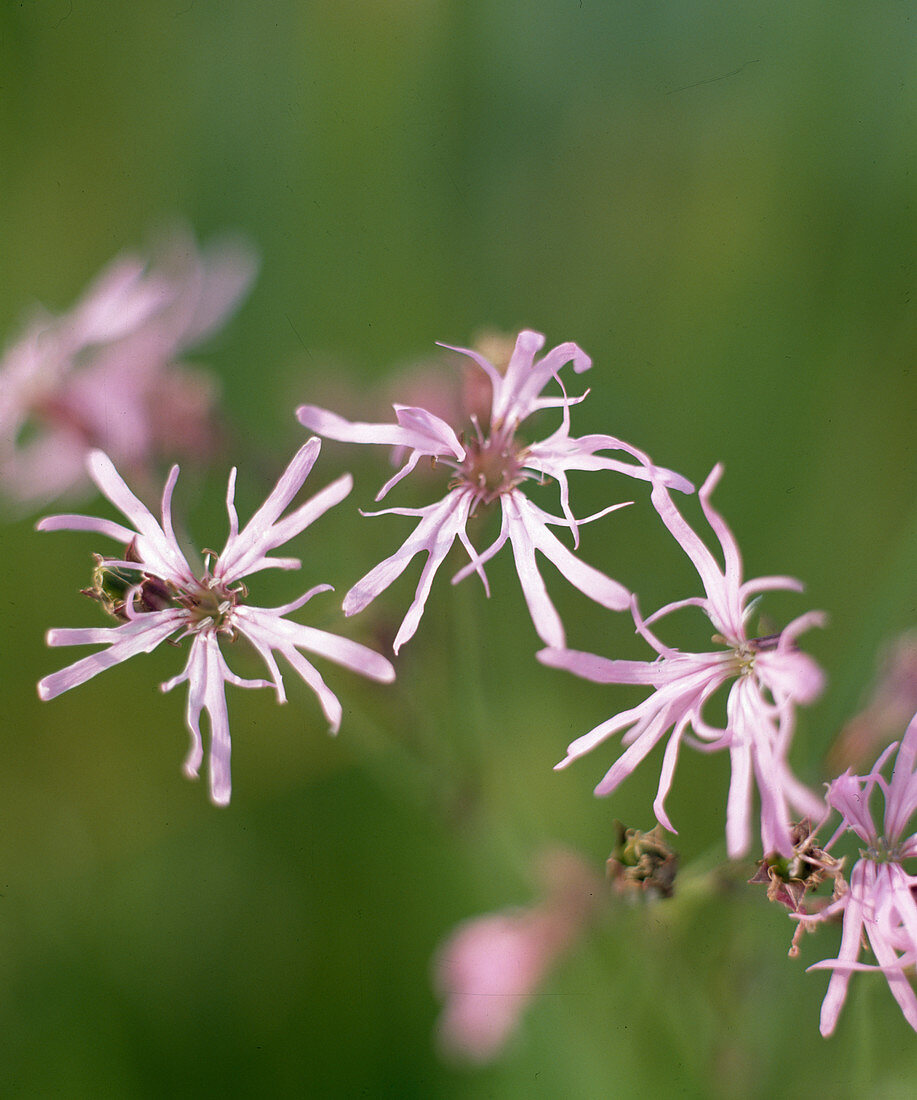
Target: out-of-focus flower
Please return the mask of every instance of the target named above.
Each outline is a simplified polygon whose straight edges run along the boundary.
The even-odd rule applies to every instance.
[[[750,612],[749,597],[769,589],[802,589],[802,585],[791,577],[771,576],[743,582],[741,558],[734,536],[709,500],[723,470],[716,465],[698,494],[704,513],[723,550],[725,568],[721,568],[711,552],[678,512],[663,482],[655,481],[651,498],[662,519],[696,567],[707,594],[668,604],[644,621],[634,599],[632,609],[637,629],[659,655],[654,662],[616,660],[565,649],[546,649],[537,654],[542,663],[600,683],[641,684],[653,687],[655,693],[637,706],[614,716],[572,743],[557,768],[563,768],[617,732],[625,731],[622,741],[627,747],[596,788],[596,795],[610,794],[670,730],[653,811],[664,828],[675,832],[664,807],[682,740],[705,752],[729,749],[733,769],[727,805],[726,845],[731,859],[744,855],[749,848],[753,782],[757,784],[761,802],[761,837],[764,853],[793,854],[790,805],[800,813],[818,818],[825,809],[820,799],[793,776],[787,761],[794,725],[796,703],[809,704],[821,693],[825,677],[815,662],[796,648],[796,637],[805,630],[824,622],[820,611],[797,617],[777,635],[749,638],[746,624]],[[649,628],[649,623],[686,605],[702,608],[716,630],[713,641],[724,648],[708,653],[684,653],[661,642]],[[703,717],[705,705],[723,684],[731,681],[725,729],[712,726]]]
[[[866,706],[846,723],[829,751],[827,759],[828,774],[837,774],[848,769],[856,772],[874,758],[881,746],[886,745],[898,730],[905,726],[917,708],[917,631],[908,631],[892,639],[881,654],[875,683]]]
[[[334,734],[339,728],[342,712],[340,702],[300,650],[315,653],[372,679],[390,683],[395,673],[388,660],[366,647],[337,635],[289,620],[285,617],[331,585],[317,585],[288,605],[272,608],[249,607],[244,579],[266,568],[299,569],[299,559],[270,556],[270,552],[292,539],[351,491],[352,478],[345,474],[287,515],[282,515],[301,488],[320,451],[320,441],[313,437],[299,450],[264,503],[240,532],[234,501],[236,470],[230,472],[226,501],[230,530],[224,549],[213,562],[207,551],[202,569],[192,569],[172,532],[171,499],[179,468],[173,467],[164,488],[160,524],[126,485],[105,453],[91,451],[86,465],[99,490],[124,514],[133,528],[102,518],[62,514],[40,520],[38,530],[88,530],[114,539],[125,547],[121,558],[98,558],[92,594],[121,622],[121,626],[49,630],[47,641],[50,646],[97,644],[107,647],[45,678],[37,685],[40,698],[47,701],[136,654],[150,652],[168,639],[192,638],[184,671],[161,686],[166,692],[182,682],[188,682],[187,721],[192,744],[184,765],[186,776],[196,777],[204,755],[199,719],[206,710],[210,729],[210,796],[215,804],[227,805],[231,794],[229,726],[224,686],[227,682],[242,687],[274,687],[279,702],[285,702],[284,686],[274,653],[281,654],[316,695]],[[219,641],[221,636],[232,641],[238,634],[248,639],[271,673],[271,681],[242,679],[227,667]]]
[[[917,859],[917,831],[906,834],[917,813],[917,719],[915,715],[898,750],[890,783],[880,773],[897,745],[893,744],[880,756],[872,771],[863,777],[847,772],[828,785],[827,804],[841,815],[841,823],[825,847],[829,850],[842,834],[850,831],[866,845],[850,872],[848,889],[817,914],[790,914],[808,927],[843,916],[843,929],[838,956],[815,964],[807,969],[830,969],[832,973],[821,1010],[820,1031],[826,1038],[834,1031],[853,972],[875,970],[882,972],[908,1023],[917,1031],[917,997],[907,974],[917,966],[917,874],[908,874],[904,862]],[[883,829],[876,827],[870,803],[877,787],[884,797]],[[859,963],[859,954],[867,942],[878,963]]]
[[[470,433],[459,436],[442,418],[420,407],[395,405],[396,425],[350,422],[331,412],[308,404],[296,412],[304,426],[334,440],[404,447],[409,455],[404,465],[379,491],[377,501],[427,457],[450,472],[448,491],[441,500],[422,508],[390,508],[386,512],[419,517],[418,525],[399,550],[375,567],[346,594],[343,605],[346,615],[361,611],[394,581],[420,552],[428,554],[413,601],[394,640],[395,651],[415,634],[436,573],[456,539],[462,543],[471,561],[453,577],[453,584],[476,571],[489,592],[484,566],[509,540],[523,591],[536,630],[546,645],[563,646],[564,630],[536,563],[536,550],[549,559],[567,580],[592,599],[614,611],[627,608],[630,596],[625,587],[580,560],[549,530],[550,524],[569,527],[578,545],[578,523],[569,504],[568,472],[576,470],[612,470],[645,479],[655,478],[683,491],[692,491],[690,483],[670,471],[654,468],[646,454],[608,435],[570,436],[569,409],[584,398],[561,396],[542,397],[543,389],[568,361],[578,373],[591,367],[591,359],[573,342],[560,345],[538,360],[534,359],[545,343],[543,335],[525,330],[518,337],[504,374],[476,350],[452,348],[471,358],[482,369],[491,385],[490,425],[486,434],[473,414]],[[468,521],[481,509],[499,500],[502,514],[501,530],[496,540],[479,554],[467,534]],[[563,424],[543,442],[525,443],[516,437],[521,424],[537,410],[561,408]],[[530,501],[521,488],[525,481],[557,480],[563,517],[552,516]],[[636,465],[598,454],[608,450],[625,452],[638,460]],[[599,516],[624,506],[620,504],[605,509]]]
[[[248,289],[258,266],[250,249],[238,241],[225,241],[200,252],[189,235],[175,234],[151,264],[136,256],[122,256],[107,267],[72,309],[56,317],[39,310],[0,361],[0,494],[21,506],[45,503],[63,495],[78,495],[89,487],[84,463],[89,450],[101,448],[134,477],[148,477],[153,461],[161,455],[207,457],[215,447],[214,408],[218,384],[208,373],[182,366],[179,357],[222,325]]]
[[[439,1044],[445,1056],[482,1065],[498,1056],[518,1026],[523,1012],[559,957],[580,936],[592,913],[602,885],[590,869],[573,853],[557,850],[543,860],[541,870],[547,896],[537,904],[472,918],[457,926],[434,958],[434,986],[445,1003],[438,1025]]]

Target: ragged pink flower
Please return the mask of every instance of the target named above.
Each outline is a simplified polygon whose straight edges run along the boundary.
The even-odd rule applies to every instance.
[[[43,503],[64,495],[78,495],[89,487],[84,460],[91,449],[101,448],[134,477],[149,475],[152,462],[161,455],[205,456],[213,450],[216,437],[213,410],[217,394],[217,383],[209,374],[182,366],[180,356],[214,332],[229,317],[253,279],[256,263],[250,250],[239,242],[224,241],[201,253],[187,234],[179,233],[168,240],[152,264],[137,256],[121,256],[105,269],[78,303],[59,317],[40,310],[0,362],[0,494],[20,505]]]
[[[489,429],[485,434],[476,416],[470,416],[470,432],[459,435],[443,419],[420,407],[395,405],[396,424],[373,424],[348,421],[333,413],[307,404],[296,411],[304,426],[334,440],[404,447],[409,455],[403,467],[381,488],[377,501],[427,457],[452,475],[444,498],[423,508],[389,508],[385,512],[418,517],[420,522],[401,548],[370,571],[345,596],[343,607],[348,616],[362,610],[399,577],[418,553],[428,554],[412,603],[394,639],[395,652],[416,633],[435,575],[457,538],[471,561],[453,577],[453,584],[476,572],[489,593],[484,565],[510,541],[523,592],[537,632],[547,645],[563,646],[564,630],[536,562],[536,550],[548,558],[568,581],[592,599],[615,611],[628,607],[630,595],[624,586],[581,561],[549,529],[554,524],[568,527],[578,545],[578,524],[569,505],[568,472],[576,470],[612,470],[645,479],[655,478],[683,491],[693,491],[689,482],[670,471],[654,468],[645,454],[607,434],[571,438],[569,411],[582,397],[542,396],[545,387],[569,361],[578,374],[592,366],[589,357],[574,343],[561,344],[537,361],[535,357],[546,342],[541,334],[524,330],[519,336],[504,374],[475,350],[451,348],[471,358],[485,373],[492,391]],[[469,520],[485,506],[500,501],[502,524],[495,542],[479,553],[466,532]],[[516,436],[523,422],[539,409],[560,408],[562,425],[542,442],[525,443]],[[521,488],[529,480],[558,482],[562,517],[551,515],[530,501]],[[599,454],[607,450],[624,452],[639,460],[637,465]],[[625,505],[616,504],[598,514],[604,515]]]
[[[387,660],[366,646],[285,618],[330,585],[317,585],[288,605],[273,608],[249,607],[244,579],[267,568],[299,569],[299,559],[269,556],[271,552],[297,535],[351,492],[352,478],[345,474],[285,516],[282,515],[301,488],[320,451],[320,441],[313,437],[299,450],[268,497],[241,531],[234,503],[236,469],[230,472],[226,502],[230,530],[224,549],[213,562],[208,551],[201,570],[190,566],[173,533],[171,498],[179,470],[173,467],[164,488],[160,524],[126,485],[105,453],[92,451],[86,463],[94,483],[134,526],[127,527],[107,519],[77,515],[57,515],[39,521],[38,530],[88,530],[119,541],[126,548],[120,558],[98,558],[92,594],[121,622],[120,626],[49,630],[47,641],[50,646],[96,644],[107,647],[45,678],[37,685],[40,698],[48,701],[136,654],[150,652],[168,639],[192,639],[184,671],[160,686],[166,692],[184,681],[189,685],[186,718],[192,745],[183,767],[187,776],[196,777],[204,755],[199,719],[206,710],[210,728],[210,796],[215,804],[227,805],[231,794],[229,726],[224,687],[227,682],[240,687],[274,687],[279,702],[285,702],[284,685],[275,655],[280,653],[317,696],[333,734],[338,731],[342,713],[340,702],[300,650],[312,652],[377,681],[391,682],[395,672]],[[241,679],[226,664],[219,638],[234,640],[239,634],[248,640],[267,666],[272,681]]]
[[[583,930],[595,906],[600,884],[578,857],[565,851],[554,852],[544,859],[541,867],[547,894],[538,904],[472,918],[459,925],[439,950],[434,961],[434,985],[445,1003],[438,1025],[439,1042],[444,1054],[455,1059],[482,1064],[497,1058],[516,1029],[524,1010],[557,960]]]
[[[810,704],[822,691],[825,677],[815,662],[796,648],[796,638],[808,628],[824,623],[820,611],[799,616],[776,635],[748,637],[749,598],[768,589],[802,590],[800,582],[785,576],[764,577],[742,583],[742,562],[734,536],[709,500],[723,470],[716,466],[698,494],[706,518],[722,546],[725,568],[721,568],[712,553],[679,513],[663,483],[655,481],[651,498],[658,512],[699,573],[707,595],[670,603],[644,621],[633,601],[632,610],[638,631],[659,655],[655,661],[614,660],[566,649],[545,649],[537,655],[543,663],[600,683],[641,684],[653,687],[655,692],[640,704],[613,717],[570,744],[560,769],[587,753],[614,734],[625,731],[622,741],[627,747],[596,788],[597,795],[610,794],[670,731],[654,808],[660,824],[675,832],[664,807],[682,740],[705,752],[729,749],[732,775],[727,805],[726,845],[730,858],[738,858],[749,850],[753,783],[757,785],[761,802],[761,840],[764,852],[792,855],[791,810],[817,819],[825,809],[820,799],[792,775],[787,759],[794,726],[796,704]],[[701,608],[715,627],[714,642],[723,647],[714,652],[686,653],[662,643],[649,628],[649,623],[687,605]],[[704,707],[721,686],[729,682],[726,728],[716,728],[704,719]]]
[[[843,916],[843,929],[838,957],[818,962],[808,969],[830,969],[832,973],[821,1010],[820,1029],[825,1038],[834,1031],[853,972],[870,970],[882,972],[909,1025],[917,1032],[917,996],[909,978],[917,964],[917,874],[907,872],[904,861],[917,861],[917,715],[900,743],[890,783],[880,773],[897,745],[890,745],[865,777],[853,775],[848,771],[828,785],[827,803],[842,816],[841,824],[825,847],[829,850],[843,833],[853,832],[865,845],[850,873],[848,890],[815,914],[790,914],[808,927]],[[877,828],[870,803],[877,788],[884,797],[883,828]],[[876,964],[858,962],[859,956],[867,942],[877,960]]]

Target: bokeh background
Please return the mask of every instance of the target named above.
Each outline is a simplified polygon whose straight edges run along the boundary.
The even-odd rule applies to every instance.
[[[0,334],[11,341],[34,301],[62,310],[116,253],[146,246],[163,223],[184,218],[204,241],[223,230],[241,230],[262,254],[261,277],[236,318],[198,357],[218,372],[235,434],[221,468],[178,484],[198,545],[221,544],[225,467],[239,461],[243,506],[251,510],[302,440],[293,407],[352,390],[365,402],[442,341],[467,345],[481,329],[538,328],[553,343],[576,339],[596,360],[574,429],[616,433],[699,482],[717,460],[727,466],[716,499],[742,543],[749,575],[786,571],[807,581],[807,594],[767,597],[766,610],[779,624],[813,606],[827,610],[831,625],[806,640],[831,677],[831,691],[802,717],[792,761],[810,783],[825,780],[824,754],[868,690],[880,646],[917,620],[917,475],[913,460],[917,334],[917,21],[909,4],[771,3],[442,0],[111,4],[93,0],[29,0],[0,7]],[[827,978],[803,968],[837,949],[836,931],[807,938],[800,961],[786,960],[792,923],[737,877],[732,892],[677,898],[670,910],[612,910],[549,979],[501,1061],[476,1071],[437,1058],[429,959],[458,920],[533,897],[532,863],[547,844],[571,845],[599,869],[613,842],[613,818],[649,829],[659,754],[605,802],[590,793],[613,757],[613,746],[556,775],[566,743],[635,697],[545,671],[532,658],[538,645],[508,561],[494,561],[490,602],[475,581],[450,589],[448,564],[389,690],[329,669],[346,709],[341,735],[330,740],[313,697],[297,683],[284,709],[267,693],[230,691],[234,786],[231,808],[220,812],[178,771],[186,747],[182,694],[156,691],[183,658],[166,646],[46,705],[37,701],[33,683],[72,656],[43,647],[47,627],[88,624],[96,612],[83,598],[94,539],[33,534],[31,517],[0,526],[3,753],[0,769],[0,1078],[4,1095],[641,1096],[912,1095],[917,1044],[880,976],[857,977],[835,1039],[823,1042],[816,1025]],[[574,486],[580,514],[635,495],[638,505],[584,530],[583,556],[639,591],[644,609],[696,592],[697,580],[633,486],[598,474]],[[300,539],[304,586],[330,580],[340,593],[407,534],[406,519],[361,519],[385,473],[383,453],[326,444],[312,485],[352,469],[355,493]],[[684,753],[670,803],[683,865],[721,855],[728,761]],[[625,617],[604,612],[549,576],[573,647],[641,657]],[[334,596],[310,604],[310,621],[381,646],[408,603],[416,569],[367,612],[345,622]],[[298,578],[258,582],[265,603],[293,598]],[[398,504],[432,500],[405,487]]]

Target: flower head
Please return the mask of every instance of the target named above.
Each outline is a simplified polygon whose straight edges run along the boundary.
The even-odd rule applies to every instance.
[[[659,655],[653,662],[616,660],[570,650],[545,649],[537,655],[543,663],[601,683],[644,684],[656,690],[639,705],[613,717],[569,745],[566,758],[556,767],[563,768],[621,730],[626,749],[596,788],[596,795],[610,794],[670,730],[654,810],[660,823],[674,832],[664,807],[682,739],[704,751],[729,750],[733,770],[727,806],[727,850],[736,859],[749,849],[752,784],[756,782],[761,800],[761,838],[764,851],[792,855],[790,806],[815,818],[824,811],[820,799],[793,776],[787,762],[797,703],[810,703],[821,693],[824,677],[816,663],[796,648],[796,639],[801,632],[824,621],[821,612],[811,612],[794,620],[777,635],[748,637],[749,597],[768,589],[801,589],[801,583],[789,577],[771,576],[743,582],[741,559],[734,536],[709,500],[723,470],[717,465],[699,492],[702,509],[723,550],[724,568],[678,512],[663,482],[654,482],[652,498],[659,515],[696,567],[707,594],[668,604],[644,621],[634,600],[632,608],[637,630]],[[686,653],[662,643],[649,628],[649,623],[685,605],[701,608],[716,630],[713,639],[721,648],[707,653]],[[705,705],[721,686],[731,682],[725,728],[716,728],[704,719]]]
[[[251,283],[257,265],[249,249],[237,242],[223,242],[201,253],[185,233],[171,237],[152,264],[137,256],[121,256],[106,268],[76,305],[58,317],[39,311],[0,362],[0,482],[4,496],[21,504],[39,503],[85,491],[87,484],[85,459],[90,449],[101,448],[134,474],[147,473],[151,461],[162,453],[204,455],[214,448],[213,409],[217,384],[208,374],[179,365],[180,356],[216,330],[233,310]]]
[[[346,594],[343,606],[347,615],[361,611],[392,583],[420,552],[428,554],[412,604],[396,635],[395,651],[415,634],[435,575],[456,539],[462,543],[471,561],[453,577],[453,584],[476,572],[489,592],[484,565],[509,541],[523,591],[537,634],[549,645],[562,646],[564,629],[536,563],[536,551],[548,558],[568,581],[591,598],[614,611],[627,608],[630,594],[623,586],[577,558],[549,529],[553,524],[569,527],[577,546],[579,525],[570,508],[568,474],[572,470],[612,470],[645,479],[654,477],[686,492],[693,488],[685,479],[668,471],[654,468],[645,454],[608,435],[570,436],[569,409],[584,397],[545,396],[541,392],[569,361],[577,373],[587,370],[592,362],[576,344],[564,343],[537,360],[545,337],[525,330],[518,337],[504,374],[476,350],[452,348],[471,358],[484,373],[491,387],[490,420],[486,431],[472,414],[468,431],[457,432],[441,418],[420,407],[395,405],[396,424],[353,423],[317,406],[303,405],[296,413],[306,427],[328,438],[355,443],[372,443],[404,448],[408,456],[402,468],[379,490],[377,501],[427,457],[451,473],[446,494],[441,500],[421,508],[390,508],[387,512],[418,517],[418,525],[399,550],[375,567]],[[501,529],[494,543],[478,553],[466,532],[471,517],[493,503],[500,503]],[[562,425],[544,441],[526,444],[517,436],[521,426],[535,411],[559,407]],[[559,487],[562,516],[551,515],[530,501],[522,489],[526,482],[554,479]],[[607,450],[624,452],[639,460],[637,465],[599,454]],[[625,505],[616,504],[598,514],[603,515]]]
[[[825,849],[830,849],[842,834],[852,831],[865,845],[851,871],[848,890],[816,914],[791,914],[808,927],[842,916],[843,928],[838,956],[816,963],[808,969],[830,969],[832,973],[821,1010],[820,1031],[826,1037],[834,1031],[853,972],[875,970],[882,972],[908,1023],[917,1031],[917,996],[907,975],[917,966],[917,874],[909,873],[903,864],[917,859],[917,720],[915,715],[898,750],[891,781],[887,781],[881,772],[897,745],[893,744],[880,756],[872,771],[863,777],[845,773],[828,785],[827,803],[842,816],[841,823]],[[880,790],[884,799],[883,827],[878,829],[870,805],[875,790]],[[876,964],[858,962],[860,951],[867,943],[877,960]]]
[[[294,537],[350,492],[353,480],[346,474],[283,517],[284,512],[301,488],[320,451],[320,441],[313,437],[299,450],[264,503],[240,531],[234,500],[236,469],[230,473],[226,502],[230,530],[224,549],[213,561],[209,551],[200,570],[190,566],[173,533],[171,499],[179,470],[174,466],[164,487],[160,524],[126,485],[105,453],[92,451],[87,461],[90,475],[102,493],[124,514],[132,528],[107,519],[77,515],[57,515],[39,521],[38,530],[84,530],[112,538],[126,548],[119,558],[97,558],[94,587],[90,592],[121,622],[120,626],[49,630],[47,641],[50,646],[96,644],[106,647],[45,678],[37,685],[40,698],[47,701],[138,653],[151,652],[165,640],[191,638],[188,659],[182,672],[161,686],[166,692],[184,681],[189,685],[186,717],[192,744],[183,769],[189,777],[196,777],[204,756],[200,722],[202,711],[208,714],[211,743],[209,761],[211,800],[222,806],[230,799],[230,738],[224,686],[227,682],[242,687],[274,687],[279,702],[285,702],[284,684],[274,653],[281,654],[316,695],[334,733],[340,727],[341,704],[300,650],[316,653],[372,679],[387,682],[394,678],[394,670],[385,658],[356,642],[285,618],[330,585],[318,585],[288,605],[272,608],[250,607],[244,579],[267,568],[296,569],[299,559],[271,556],[271,552]],[[242,679],[230,670],[224,658],[220,639],[234,640],[239,634],[248,640],[266,664],[272,681]]]

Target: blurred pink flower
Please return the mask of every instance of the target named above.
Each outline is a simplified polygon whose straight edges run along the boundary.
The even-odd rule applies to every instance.
[[[445,1003],[438,1025],[439,1043],[445,1055],[483,1065],[497,1057],[517,1028],[526,1005],[537,993],[552,966],[582,931],[592,911],[600,883],[576,855],[559,850],[543,861],[542,871],[548,896],[536,905],[471,918],[458,926],[439,950],[434,961],[434,986]]]
[[[569,409],[584,397],[553,396],[541,397],[543,389],[568,361],[578,373],[592,366],[589,357],[574,343],[561,344],[539,360],[534,359],[545,343],[543,335],[525,330],[518,337],[504,374],[476,350],[451,348],[471,358],[485,373],[492,391],[489,431],[485,434],[476,416],[471,416],[471,433],[458,435],[442,418],[420,407],[395,405],[396,424],[355,423],[311,404],[300,407],[296,414],[307,428],[334,440],[402,447],[409,453],[406,463],[377,493],[377,501],[427,457],[452,473],[443,499],[422,508],[390,508],[388,513],[418,517],[420,522],[401,548],[370,571],[348,591],[342,604],[347,615],[361,611],[398,578],[417,554],[428,554],[413,600],[393,643],[396,652],[417,630],[435,575],[456,539],[461,542],[471,561],[453,577],[453,584],[476,572],[489,592],[484,566],[509,540],[520,581],[536,631],[548,645],[562,646],[564,630],[536,563],[536,550],[548,558],[568,581],[593,600],[613,610],[623,610],[629,605],[629,593],[621,584],[581,561],[548,529],[552,524],[569,527],[578,545],[578,522],[571,511],[567,474],[574,470],[612,470],[645,479],[656,477],[683,491],[693,491],[689,482],[670,471],[654,468],[645,454],[608,435],[570,436]],[[466,526],[478,509],[499,501],[502,513],[501,531],[495,541],[480,553],[471,545]],[[558,407],[562,413],[562,425],[544,441],[527,445],[515,436],[522,423],[536,411]],[[525,481],[557,481],[563,517],[553,516],[532,503],[520,488]],[[637,465],[598,455],[605,450],[623,451],[639,460]],[[599,516],[624,506],[620,504],[605,509]]]
[[[320,451],[320,441],[313,437],[299,450],[260,509],[240,532],[234,501],[236,469],[230,472],[226,502],[230,531],[224,548],[211,566],[211,552],[206,552],[202,571],[193,571],[172,532],[171,500],[179,469],[173,466],[163,492],[161,525],[126,485],[105,453],[92,451],[86,465],[99,490],[125,515],[133,529],[107,519],[76,515],[57,515],[39,521],[38,530],[88,530],[117,540],[126,548],[121,558],[98,559],[95,595],[122,624],[118,626],[50,630],[46,638],[50,646],[100,644],[104,649],[44,678],[37,686],[40,699],[49,700],[136,654],[150,652],[168,639],[192,638],[184,671],[161,686],[164,691],[188,681],[187,721],[192,744],[184,766],[186,776],[196,777],[204,755],[199,720],[206,710],[210,729],[210,796],[216,805],[226,805],[230,797],[230,739],[224,685],[275,688],[279,703],[287,698],[274,652],[281,654],[316,695],[334,734],[340,726],[342,705],[300,650],[310,651],[375,680],[391,682],[395,671],[386,659],[366,647],[342,637],[284,618],[331,585],[318,585],[285,607],[263,608],[246,605],[248,592],[243,579],[267,568],[297,569],[299,559],[271,557],[270,552],[293,538],[351,491],[352,478],[345,474],[281,519],[283,513],[304,483]],[[233,640],[238,634],[246,637],[268,667],[272,681],[241,679],[227,667],[219,642],[220,635]]]
[[[911,630],[892,638],[884,647],[880,655],[876,679],[865,707],[846,722],[829,751],[827,759],[828,774],[836,774],[847,769],[856,772],[875,756],[880,747],[887,744],[897,730],[905,726],[917,708],[917,632]]]
[[[843,916],[843,930],[838,957],[816,963],[807,969],[830,969],[832,973],[821,1010],[820,1029],[825,1038],[834,1031],[853,972],[875,970],[882,972],[909,1025],[917,1032],[917,997],[907,974],[917,966],[917,874],[909,874],[904,867],[905,860],[917,860],[917,831],[905,835],[917,812],[917,720],[914,716],[901,743],[890,783],[880,773],[897,745],[889,746],[865,778],[847,772],[828,785],[827,803],[842,816],[841,824],[825,847],[829,850],[842,834],[852,831],[865,845],[851,871],[848,890],[816,914],[790,914],[808,927]],[[884,797],[883,830],[877,829],[869,804],[876,787]],[[867,940],[878,964],[860,963],[858,957]]]
[[[654,482],[652,498],[661,518],[693,562],[707,594],[671,603],[643,621],[634,599],[632,610],[638,631],[659,655],[654,662],[616,660],[565,649],[546,649],[537,654],[542,663],[600,683],[645,684],[656,689],[644,702],[611,718],[569,745],[566,758],[555,767],[563,768],[617,732],[626,731],[622,740],[627,747],[596,788],[596,795],[609,795],[671,729],[653,810],[663,827],[675,832],[663,805],[674,775],[679,748],[689,730],[697,736],[688,742],[702,751],[730,750],[732,774],[727,806],[726,844],[730,858],[743,856],[749,848],[753,781],[761,797],[761,841],[765,853],[778,852],[788,857],[793,853],[790,805],[801,814],[818,818],[825,810],[820,799],[793,776],[787,761],[797,703],[811,703],[823,689],[825,677],[815,662],[795,647],[798,634],[824,622],[821,612],[811,612],[792,621],[780,634],[750,639],[746,627],[752,595],[770,589],[802,589],[801,583],[790,577],[770,576],[743,583],[741,558],[734,536],[709,501],[723,468],[716,465],[698,494],[702,509],[723,550],[725,570],[675,508],[664,483]],[[713,640],[725,648],[714,652],[686,654],[661,642],[649,628],[650,622],[687,605],[702,608],[716,630]],[[712,694],[730,680],[726,728],[715,728],[704,720],[703,711]]]
[[[122,256],[107,267],[72,309],[56,317],[39,310],[22,335],[4,354],[0,369],[0,492],[10,500],[30,506],[87,490],[85,457],[92,448],[103,449],[134,476],[149,475],[151,462],[163,454],[205,456],[214,448],[213,408],[217,394],[216,381],[208,373],[180,366],[178,358],[221,326],[247,290],[258,266],[251,250],[239,242],[225,241],[200,252],[188,234],[175,234],[150,264],[137,256]]]

